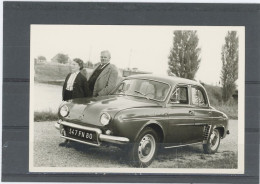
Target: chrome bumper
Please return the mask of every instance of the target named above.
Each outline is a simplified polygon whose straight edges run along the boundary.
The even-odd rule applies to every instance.
[[[63,121],[59,122],[56,122],[55,124],[55,128],[61,131],[61,126],[63,125],[68,126],[70,127],[84,130],[93,131],[97,133],[97,140],[98,144],[94,144],[90,143],[75,139],[61,135],[61,139],[62,138],[70,140],[77,142],[78,142],[95,146],[100,146],[101,141],[102,142],[106,142],[118,144],[125,144],[129,142],[129,139],[125,137],[112,136],[110,135],[102,134],[102,131],[100,129],[96,128],[87,127]]]

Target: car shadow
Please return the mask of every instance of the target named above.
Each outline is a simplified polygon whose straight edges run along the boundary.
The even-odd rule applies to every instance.
[[[60,145],[58,146],[69,148],[76,150],[76,151],[89,156],[88,158],[90,158],[94,160],[101,160],[108,161],[121,166],[122,167],[127,167],[131,166],[129,164],[131,161],[128,155],[127,151],[126,151],[115,146],[105,146],[97,147],[75,142],[71,142],[67,143],[60,143]],[[184,156],[203,154],[203,150],[201,145],[196,145],[194,146],[188,146],[168,149],[162,148],[159,149],[157,155],[155,159],[156,160],[160,162],[167,162],[177,158],[181,159],[186,157]]]

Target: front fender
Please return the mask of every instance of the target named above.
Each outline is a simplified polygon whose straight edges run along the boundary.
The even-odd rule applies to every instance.
[[[149,121],[143,125],[136,135],[134,140],[137,140],[138,137],[143,130],[147,127],[152,127],[156,125],[156,126],[160,127],[160,128],[162,131],[163,138],[164,138],[166,130],[164,129],[167,129],[168,124],[168,122],[166,126],[161,125],[161,123],[157,121],[153,120],[151,120]]]
[[[163,135],[166,131],[168,124],[168,119],[166,114],[165,113],[165,109],[161,108],[144,108],[140,109],[134,108],[136,109],[130,109],[123,111],[119,112],[115,117],[113,124],[114,130],[115,130],[115,134],[119,136],[126,137],[131,141],[129,142],[134,142],[143,129],[148,126],[153,125],[160,127],[163,133]]]

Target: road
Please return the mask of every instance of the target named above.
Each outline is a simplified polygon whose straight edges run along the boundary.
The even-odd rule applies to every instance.
[[[69,148],[60,146],[59,145],[63,140],[60,136],[58,131],[54,127],[54,122],[35,122],[34,127],[34,141],[33,143],[34,147],[33,151],[34,157],[34,161],[33,163],[34,167],[98,167],[107,168],[111,167],[120,168],[125,168],[129,167],[125,157],[122,154],[121,149],[114,147],[93,147],[81,144],[76,144]],[[229,130],[232,133],[222,140],[218,151],[216,154],[212,155],[203,154],[202,145],[196,145],[177,148],[169,149],[165,149],[159,152],[156,158],[150,166],[150,168],[237,168],[237,156],[238,124],[238,120],[230,120],[230,125]]]

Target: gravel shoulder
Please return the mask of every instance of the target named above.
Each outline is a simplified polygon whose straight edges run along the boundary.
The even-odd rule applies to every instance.
[[[127,168],[129,167],[121,149],[114,147],[93,147],[80,144],[76,144],[69,148],[58,146],[63,140],[54,126],[54,122],[34,122],[34,133],[33,150],[34,158],[33,163],[34,167],[82,167],[123,168]],[[202,145],[196,145],[177,148],[169,149],[165,149],[159,152],[153,163],[150,166],[150,168],[223,168],[237,168],[237,162],[238,122],[237,120],[230,120],[230,132],[232,133],[222,140],[218,151],[216,154],[212,155],[203,154]],[[226,163],[228,159],[231,163]]]

